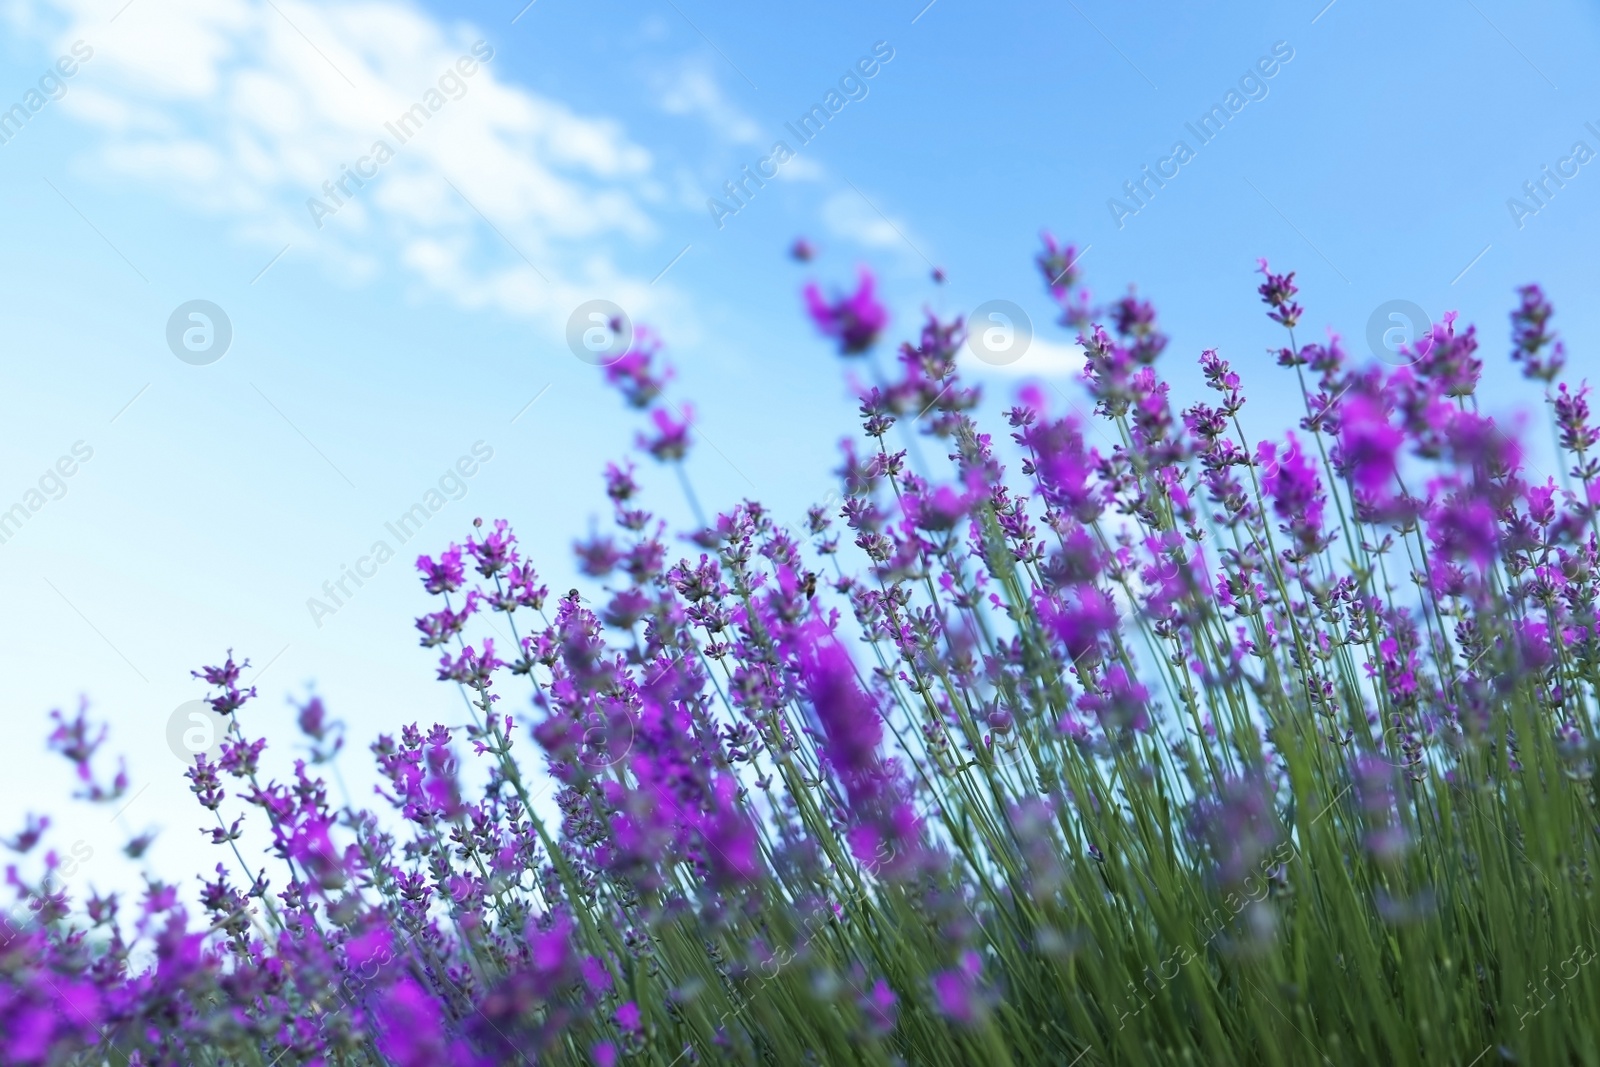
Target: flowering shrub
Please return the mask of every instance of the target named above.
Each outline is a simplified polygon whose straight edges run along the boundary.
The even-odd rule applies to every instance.
[[[315,698],[298,715],[314,752],[289,781],[263,780],[252,699],[233,658],[199,673],[231,728],[215,762],[199,756],[187,776],[222,857],[191,915],[172,885],[152,879],[140,899],[71,899],[51,879],[8,873],[25,907],[0,928],[0,1049],[7,1064],[468,1065],[526,1063],[1103,1064],[1600,1063],[1596,810],[1594,729],[1600,686],[1596,591],[1600,462],[1587,385],[1557,384],[1566,357],[1541,291],[1528,286],[1512,316],[1510,359],[1549,391],[1562,481],[1532,471],[1516,438],[1476,407],[1479,335],[1448,316],[1394,368],[1352,365],[1337,338],[1301,345],[1295,276],[1260,267],[1278,362],[1297,377],[1305,415],[1282,439],[1247,440],[1242,376],[1214,350],[1197,360],[1209,400],[1175,411],[1155,367],[1168,345],[1151,306],[1133,296],[1097,307],[1065,247],[1046,238],[1042,280],[1083,345],[1092,421],[1028,387],[1006,415],[1016,460],[973,420],[979,392],[955,376],[962,326],[932,318],[859,399],[865,443],[844,445],[841,507],[815,507],[797,530],[747,500],[675,540],[642,500],[628,463],[605,471],[616,529],[574,546],[603,597],[550,596],[502,520],[416,565],[435,606],[416,626],[473,719],[467,728],[409,725],[370,744],[383,780],[376,811],[331,804],[319,767],[336,759],[344,737]],[[646,330],[606,377],[648,420],[638,448],[682,471],[696,438],[688,405],[671,402],[660,340]],[[870,355],[888,319],[867,273],[832,305],[813,284],[805,304],[842,355]],[[114,803],[129,783],[101,766],[105,732],[82,713],[58,717],[49,745],[75,765],[85,800]],[[270,829],[274,860],[264,867],[240,850],[243,812]],[[948,460],[925,471],[899,435],[930,440]],[[9,847],[39,849],[48,821],[31,818]]]

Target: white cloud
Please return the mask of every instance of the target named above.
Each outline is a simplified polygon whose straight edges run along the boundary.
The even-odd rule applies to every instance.
[[[778,173],[779,178],[785,180],[810,181],[822,181],[826,176],[827,172],[823,165],[808,157],[797,155],[782,165]]]
[[[1046,341],[1034,336],[1020,359],[1004,365],[995,365],[978,360],[965,345],[959,357],[959,366],[963,373],[1012,378],[1038,377],[1045,378],[1075,378],[1081,374],[1084,363],[1083,349],[1075,344],[1062,344]]]
[[[137,105],[120,96],[104,92],[91,85],[74,85],[64,99],[63,107],[81,120],[100,126],[120,129],[125,131],[148,130],[170,135],[177,133],[178,125],[159,108]]]
[[[621,276],[597,250],[649,241],[657,230],[643,204],[659,197],[651,155],[611,119],[585,115],[506,81],[498,59],[479,62],[469,77],[456,68],[479,38],[468,26],[446,26],[403,0],[369,0],[315,5],[299,0],[140,0],[109,23],[105,0],[39,0],[11,8],[11,23],[62,48],[81,38],[96,50],[62,102],[63,109],[100,134],[95,162],[113,174],[142,179],[177,201],[235,219],[236,234],[274,251],[287,241],[335,269],[363,273],[397,263],[466,306],[494,305],[505,311],[562,321],[576,302],[603,294],[647,315],[664,294]],[[344,175],[382,141],[395,152],[364,188]],[[424,119],[403,143],[393,127],[420,102]],[[691,83],[683,106],[711,107],[718,97]],[[308,197],[338,209],[318,228]],[[325,183],[342,181],[344,190],[327,193]]]
[[[849,239],[868,248],[882,248],[905,247],[901,233],[907,233],[908,227],[903,221],[890,219],[882,215],[855,190],[843,190],[832,195],[824,203],[821,209],[822,220],[828,231],[835,236]]]
[[[763,141],[762,130],[749,116],[729,101],[716,80],[704,66],[695,62],[687,62],[674,73],[658,78],[659,105],[666,113],[676,115],[698,115],[725,141],[742,144],[755,144]]]
[[[859,192],[852,187],[831,194],[822,204],[820,214],[824,230],[835,238],[849,240],[861,248],[892,253],[900,259],[903,267],[921,273],[929,270],[929,261],[933,254],[931,243],[916,233],[911,224],[890,212],[885,198],[871,191]]]

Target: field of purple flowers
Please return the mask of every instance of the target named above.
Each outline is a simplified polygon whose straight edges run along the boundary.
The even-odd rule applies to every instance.
[[[1074,250],[1047,237],[1037,266],[1085,354],[1092,416],[1036,386],[1021,389],[1000,444],[974,420],[980,393],[955,374],[964,326],[931,317],[893,362],[881,355],[888,323],[868,274],[845,296],[807,288],[806,308],[860,381],[861,438],[845,445],[839,495],[793,529],[750,500],[675,534],[648,508],[626,462],[604,472],[616,528],[574,546],[592,588],[551,596],[502,520],[417,563],[429,607],[416,626],[473,725],[403,725],[369,743],[385,784],[371,809],[328,799],[344,737],[314,697],[297,722],[314,749],[288,782],[263,779],[264,724],[234,658],[198,672],[231,728],[216,762],[198,756],[187,777],[220,863],[200,878],[203,915],[180,905],[175,871],[133,899],[61,891],[45,818],[32,818],[7,844],[43,876],[8,875],[22,905],[0,924],[0,1058],[7,1064],[418,1067],[506,1064],[1396,1064],[1600,1064],[1596,790],[1600,433],[1537,287],[1522,288],[1502,351],[1544,395],[1560,480],[1533,472],[1515,433],[1478,412],[1478,331],[1447,316],[1392,366],[1351,361],[1337,339],[1303,344],[1295,278],[1262,266],[1263,334],[1305,398],[1297,427],[1269,440],[1245,439],[1246,382],[1215,350],[1197,354],[1210,401],[1175,411],[1157,365],[1174,363],[1151,306],[1132,296],[1097,305],[1076,270]],[[645,420],[637,451],[674,467],[697,515],[683,460],[696,441],[690,404],[670,399],[660,340],[644,330],[604,377]],[[57,712],[49,747],[75,764],[85,800],[115,802],[128,782],[105,769],[105,727]],[[269,859],[241,850],[244,818],[271,828]]]

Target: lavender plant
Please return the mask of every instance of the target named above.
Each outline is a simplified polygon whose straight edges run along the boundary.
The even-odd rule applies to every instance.
[[[466,728],[411,724],[370,744],[383,781],[375,807],[331,803],[321,768],[335,767],[344,736],[315,697],[298,714],[312,751],[287,781],[263,778],[253,699],[233,658],[197,673],[231,728],[215,763],[200,755],[187,775],[222,861],[200,880],[200,915],[153,875],[141,897],[70,900],[51,877],[61,859],[46,851],[42,880],[7,874],[25,908],[0,928],[0,1048],[7,1064],[143,1065],[834,1064],[1600,1063],[1596,806],[1594,730],[1600,695],[1596,592],[1600,460],[1588,386],[1559,382],[1566,356],[1539,288],[1521,289],[1509,356],[1546,390],[1564,481],[1535,477],[1514,434],[1477,409],[1477,332],[1448,315],[1394,367],[1352,365],[1336,336],[1302,345],[1295,276],[1259,268],[1277,362],[1297,380],[1305,415],[1281,439],[1248,440],[1242,376],[1214,350],[1198,355],[1208,400],[1175,412],[1156,366],[1168,347],[1152,306],[1134,296],[1096,305],[1068,248],[1048,237],[1037,264],[1066,325],[1080,332],[1092,420],[1028,387],[1005,415],[1017,461],[974,421],[980,391],[956,377],[962,325],[931,318],[859,395],[863,438],[843,445],[840,505],[813,508],[798,529],[746,500],[676,539],[644,502],[628,462],[605,470],[615,529],[574,545],[591,590],[551,598],[503,520],[416,564],[433,607],[416,626],[470,713]],[[681,476],[694,435],[690,405],[670,401],[660,339],[646,330],[605,376],[649,421],[637,447]],[[804,294],[809,313],[844,356],[872,356],[889,322],[866,272],[851,295]],[[84,713],[57,716],[49,746],[74,763],[86,801],[115,802],[128,780],[101,767],[105,732]],[[269,863],[241,849],[246,816],[271,832]],[[921,438],[943,459],[923,474],[897,445]],[[49,822],[31,818],[9,848],[39,849]]]

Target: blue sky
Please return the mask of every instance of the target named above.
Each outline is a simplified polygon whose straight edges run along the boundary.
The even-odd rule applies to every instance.
[[[314,684],[351,728],[350,781],[366,789],[364,747],[377,730],[461,714],[410,631],[425,603],[408,558],[463,537],[474,515],[510,518],[553,589],[575,584],[567,545],[604,511],[598,472],[625,452],[639,422],[565,346],[566,317],[584,299],[609,298],[663,332],[702,436],[689,467],[701,497],[717,507],[749,495],[795,517],[830,488],[836,441],[856,427],[837,361],[803,322],[797,290],[809,278],[843,284],[863,262],[880,273],[898,341],[928,307],[958,315],[991,298],[1015,301],[1034,319],[1035,348],[1004,375],[974,363],[997,403],[1033,372],[1068,390],[1077,352],[1053,320],[1032,262],[1042,226],[1078,244],[1090,288],[1111,297],[1135,281],[1173,338],[1164,363],[1180,399],[1193,393],[1192,359],[1215,346],[1246,375],[1255,430],[1282,427],[1299,400],[1264,352],[1281,340],[1255,301],[1255,257],[1298,271],[1310,340],[1332,325],[1362,354],[1370,315],[1389,300],[1460,312],[1482,330],[1491,410],[1533,408],[1539,399],[1502,366],[1514,286],[1543,282],[1580,373],[1600,332],[1589,290],[1600,201],[1600,163],[1584,163],[1540,206],[1522,191],[1584,142],[1600,152],[1594,8],[1478,0],[1408,5],[1239,3],[1152,13],[1102,0],[1044,4],[813,4],[785,11],[680,0],[638,3],[305,3],[281,0],[11,0],[0,6],[0,108],[23,102],[63,55],[93,51],[0,149],[0,306],[4,311],[0,508],[17,503],[80,441],[93,454],[0,550],[6,728],[13,749],[0,814],[8,833],[26,810],[62,807],[68,769],[42,757],[46,710],[89,697],[142,790],[116,825],[103,812],[71,816],[62,834],[110,858],[126,827],[164,826],[155,864],[193,869],[209,860],[165,730],[174,707],[200,694],[187,672],[232,647],[265,667],[256,724],[289,747],[288,695]],[[494,451],[450,503],[334,616],[314,621],[306,605],[478,441]],[[720,229],[706,205],[877,46],[894,57]],[[234,333],[225,357],[202,367],[175,359],[164,336],[173,309],[199,298],[222,307]],[[493,56],[445,84],[443,105],[405,145],[384,131],[480,43]],[[385,137],[395,156],[320,221],[306,205]],[[1182,139],[1194,155],[1131,217],[1107,206]],[[1188,131],[1278,47],[1282,60],[1208,144]],[[671,478],[645,465],[653,504],[683,515]],[[823,250],[805,269],[783,253],[802,234]],[[82,877],[114,881],[115,861],[95,859]]]

